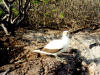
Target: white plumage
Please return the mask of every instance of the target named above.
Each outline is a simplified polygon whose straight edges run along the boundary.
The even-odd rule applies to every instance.
[[[44,48],[51,49],[60,49],[66,47],[69,42],[68,38],[64,39],[54,40],[48,43]]]
[[[67,31],[63,31],[62,38],[60,39],[53,40],[48,43],[43,49],[39,50],[35,50],[32,52],[35,52],[43,54],[52,55],[56,56],[61,53],[66,51],[70,42],[69,36],[69,32]]]

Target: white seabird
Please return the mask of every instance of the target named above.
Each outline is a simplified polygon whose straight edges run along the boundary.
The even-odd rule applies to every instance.
[[[60,39],[53,40],[48,43],[43,49],[39,50],[33,50],[33,52],[36,52],[41,54],[52,55],[58,58],[58,56],[57,55],[63,52],[67,52],[66,51],[70,42],[69,33],[68,31],[63,31],[62,38]]]

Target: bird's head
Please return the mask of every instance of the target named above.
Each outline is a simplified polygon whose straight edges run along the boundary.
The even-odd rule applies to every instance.
[[[66,36],[70,38],[72,37],[72,36],[69,31],[63,31],[62,37],[66,37]]]
[[[63,34],[61,35],[65,36],[69,36],[69,31],[63,31]]]

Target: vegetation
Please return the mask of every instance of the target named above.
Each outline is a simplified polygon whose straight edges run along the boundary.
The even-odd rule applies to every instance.
[[[31,0],[17,0],[19,1],[15,0],[0,0],[0,7],[1,11],[0,9],[0,15],[3,15],[0,17],[0,22],[1,26],[4,30],[7,36],[8,35],[9,35],[8,31],[10,31],[12,35],[14,35],[15,27],[18,26],[19,23],[22,22],[25,17],[27,11],[29,7],[30,1]],[[3,14],[4,11],[4,15],[1,14]]]
[[[82,72],[86,73],[88,69],[88,65],[83,63],[82,65],[82,60],[88,61],[88,57],[89,58],[89,62],[93,61],[96,61],[96,64],[99,58],[100,60],[100,57],[96,56],[94,56],[93,50],[99,50],[99,44],[100,46],[99,40],[100,26],[100,0],[0,0],[0,25],[3,29],[6,34],[7,35],[12,34],[10,35],[14,35],[14,30],[15,32],[15,36],[17,37],[12,36],[5,36],[2,32],[2,30],[0,30],[0,68],[0,74],[11,75],[15,74],[24,75],[24,74],[31,75],[41,74],[41,75],[45,74],[46,75],[50,74],[63,75],[67,74],[74,75],[74,74],[78,75],[87,75],[83,73]],[[70,47],[68,50],[67,55],[65,52],[64,56],[66,59],[66,63],[60,63],[53,58],[46,56],[46,58],[42,58],[41,54],[33,53],[32,50],[39,49],[41,49],[45,45],[51,40],[56,38],[60,38],[62,31],[65,30],[65,29],[69,31],[72,35]],[[91,26],[93,25],[94,31],[92,29],[87,29]],[[88,56],[90,57],[86,56],[90,54],[93,53],[92,56],[94,57]],[[74,29],[75,27],[79,27],[79,29]],[[78,32],[79,32],[81,33],[76,34],[74,34]],[[19,27],[17,26],[22,26],[23,24],[23,27]],[[84,27],[84,26],[88,26],[88,28]],[[81,32],[79,31],[87,31],[85,32]],[[49,62],[53,59],[53,62]],[[26,25],[29,27],[24,27]],[[48,29],[48,28],[52,28],[53,29]],[[96,27],[98,28],[96,31]],[[63,55],[61,55],[62,59]],[[2,67],[6,66],[5,67],[5,68]],[[33,71],[36,70],[36,72]],[[54,64],[57,63],[56,65]],[[35,74],[32,73],[37,73]]]
[[[25,23],[28,22],[28,26],[29,25],[34,28],[44,27],[55,28],[60,29],[58,28],[64,27],[68,27],[79,26],[86,25],[97,24],[98,21],[99,23],[100,17],[100,13],[99,15],[100,9],[100,1],[98,0],[27,0],[26,1],[27,6],[25,5],[25,1],[20,0],[16,1],[18,0],[12,0],[12,3],[6,2],[5,1],[7,0],[0,0],[0,14],[1,18],[2,18],[6,17],[7,18],[0,22],[2,23],[0,24],[4,24],[4,25],[1,25],[4,30],[6,33],[7,34],[8,34],[7,30],[8,31],[12,29],[15,29],[15,26],[18,26],[19,23],[22,22],[22,21],[25,17],[28,12],[28,17],[26,21],[25,22]],[[29,1],[30,1],[31,5],[29,11],[27,11],[29,6]],[[1,22],[3,22],[10,23],[10,25],[8,24],[5,25],[4,23]],[[19,1],[22,1],[21,5],[19,5]],[[10,16],[8,21],[7,22],[8,15]],[[14,30],[13,30],[9,32],[14,32]],[[9,7],[7,5],[7,4],[11,6]],[[27,8],[24,10],[22,9]],[[9,13],[8,8],[10,11]],[[14,27],[11,27],[12,26]],[[6,27],[8,28],[5,28]]]
[[[31,0],[31,8],[28,14],[28,21],[30,24],[31,25],[34,27],[34,26],[38,28],[42,26],[43,27],[49,27],[56,26],[57,28],[57,25],[60,29],[60,27],[64,27],[70,25],[74,24],[72,25],[76,26],[74,25],[87,25],[96,24],[100,19],[100,13],[99,15],[100,9],[100,1],[98,0]]]

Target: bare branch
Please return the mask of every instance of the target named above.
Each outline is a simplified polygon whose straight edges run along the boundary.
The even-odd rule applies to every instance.
[[[2,19],[3,20],[9,21],[7,19],[9,15],[10,14],[6,14]]]
[[[9,10],[9,3],[8,5],[7,0],[2,0],[7,9],[8,12]]]
[[[30,0],[26,0],[25,5],[23,9],[24,9],[24,12],[28,10],[28,8],[30,5]]]
[[[24,0],[26,1],[22,0],[18,0],[18,11],[19,11],[17,16],[15,18],[13,12],[12,13],[13,3],[16,1],[14,0],[3,0],[3,3],[7,11],[6,10],[7,13],[5,15],[1,20],[1,25],[7,36],[8,34],[7,28],[3,25],[8,25],[8,29],[9,31],[12,26],[14,32],[15,26],[17,26],[25,17],[25,15],[28,9],[30,4],[30,0]],[[1,7],[0,7],[2,10],[5,8]],[[12,25],[11,27],[9,26]],[[6,22],[6,23],[5,24],[5,22]],[[11,32],[12,32],[12,31],[11,30]]]
[[[25,16],[23,14],[21,18],[17,20],[16,25],[17,25],[23,20]]]
[[[10,69],[6,70],[2,75],[7,75],[7,73],[8,73]]]
[[[8,2],[9,4],[13,4],[15,0],[9,0]]]
[[[30,0],[26,0],[26,2],[25,2],[24,7],[22,5],[23,4],[22,2],[22,0],[19,0],[19,15],[13,20],[13,23],[16,23],[16,25],[19,24],[24,19],[25,16],[25,14],[30,4]],[[23,8],[22,8],[23,7]]]
[[[12,23],[17,25],[18,24],[24,19],[24,15],[19,15],[14,19],[13,19]]]
[[[2,3],[0,3],[0,9],[5,12],[7,12],[7,10],[6,9]]]
[[[1,24],[1,26],[6,34],[7,35],[9,35],[7,28],[3,25],[5,24]]]
[[[18,0],[19,2],[19,14],[20,14],[22,10],[21,11],[22,7],[22,0]]]
[[[8,17],[9,23],[10,21],[12,25],[12,18],[13,20],[12,16],[13,18],[12,12],[12,8],[13,8],[12,4],[13,4],[15,0],[9,0],[8,4],[9,2],[9,13],[8,11],[9,15],[9,19]]]

